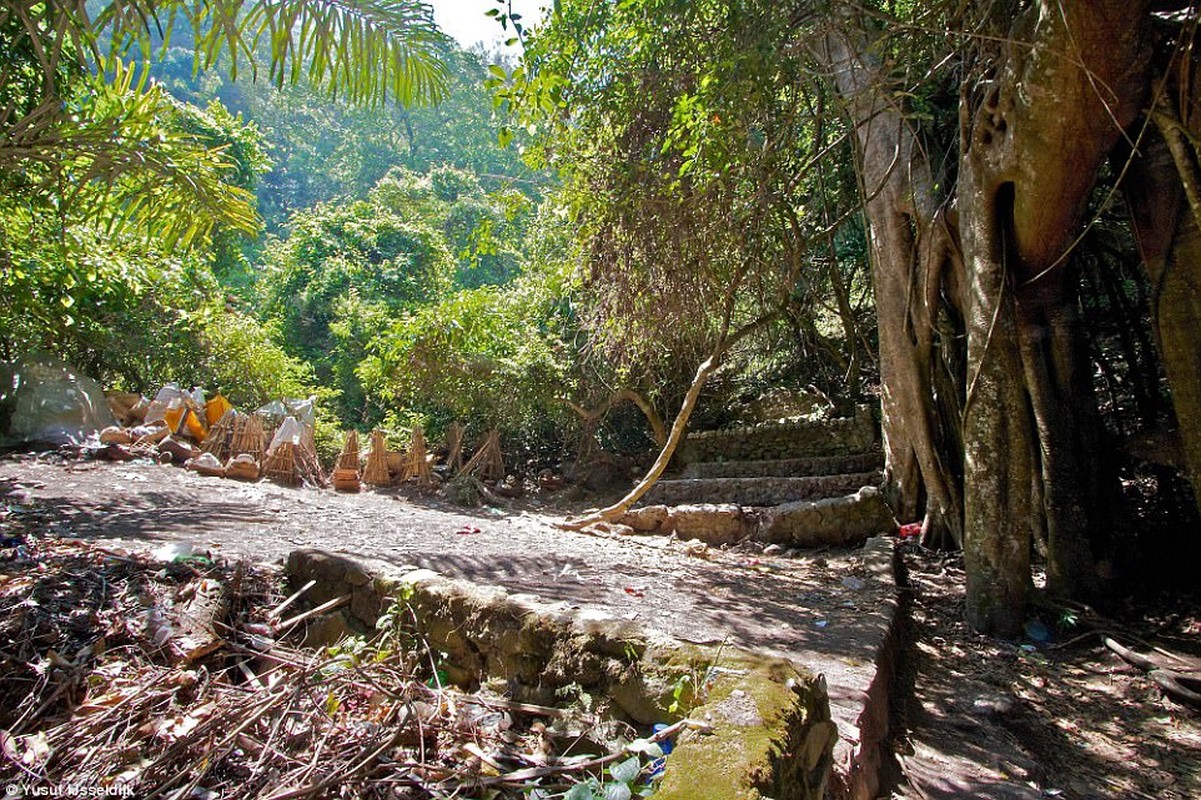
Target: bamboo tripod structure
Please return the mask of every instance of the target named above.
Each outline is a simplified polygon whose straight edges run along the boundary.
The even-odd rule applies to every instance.
[[[356,431],[352,430],[347,433],[344,447],[332,476],[334,487],[336,491],[358,492],[361,488],[361,476],[359,468],[359,459],[358,436]]]
[[[482,480],[502,481],[505,477],[505,466],[500,444],[499,432],[494,429],[489,432],[480,448],[463,467],[461,474],[474,476]]]
[[[367,456],[363,477],[365,483],[379,487],[390,485],[392,480],[388,465],[388,453],[384,432],[377,428],[372,433],[370,439],[371,448]]]
[[[412,433],[412,438],[409,450],[404,462],[400,480],[407,481],[415,477],[420,485],[428,485],[433,481],[423,429],[419,426],[414,426]]]

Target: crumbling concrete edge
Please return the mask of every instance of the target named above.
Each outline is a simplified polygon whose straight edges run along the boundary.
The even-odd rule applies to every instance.
[[[432,650],[445,653],[444,664],[450,680],[469,685],[483,677],[504,680],[515,700],[551,704],[564,701],[563,691],[574,688],[612,703],[614,709],[645,725],[679,718],[672,705],[712,727],[709,733],[682,735],[672,755],[658,797],[670,800],[696,798],[697,776],[703,773],[707,796],[715,800],[818,800],[823,797],[834,759],[836,729],[831,720],[825,680],[791,662],[731,648],[683,643],[599,611],[543,602],[533,595],[510,594],[502,587],[478,585],[421,569],[398,570],[381,565],[370,570],[352,559],[308,548],[290,553],[284,570],[295,588],[316,581],[305,597],[314,604],[350,594],[350,599],[335,615],[341,628],[371,629],[391,598],[403,596],[413,621]]]
[[[875,673],[866,691],[852,700],[862,704],[862,709],[854,723],[854,730],[839,730],[839,742],[834,747],[834,765],[829,786],[829,797],[833,800],[871,800],[879,795],[889,756],[890,728],[893,694],[896,687],[896,670],[904,645],[905,616],[907,612],[898,590],[899,559],[893,537],[877,536],[868,540],[863,549],[864,569],[877,581],[889,588],[883,608],[877,611],[883,619],[883,632],[874,657]]]

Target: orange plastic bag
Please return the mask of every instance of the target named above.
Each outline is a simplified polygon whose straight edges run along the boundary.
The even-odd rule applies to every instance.
[[[189,435],[197,442],[203,442],[207,436],[208,430],[193,411],[189,409],[184,419],[184,424],[186,425]]]
[[[163,412],[163,418],[169,430],[173,433],[179,432],[181,424],[187,411],[186,407],[179,401],[173,400]]]
[[[207,423],[210,428],[214,425],[229,411],[234,408],[223,395],[219,394],[208,401],[205,406],[205,415]]]

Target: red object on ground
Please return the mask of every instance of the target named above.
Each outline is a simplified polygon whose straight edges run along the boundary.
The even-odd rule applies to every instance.
[[[903,539],[915,538],[921,535],[922,522],[902,525],[899,531],[899,537]]]

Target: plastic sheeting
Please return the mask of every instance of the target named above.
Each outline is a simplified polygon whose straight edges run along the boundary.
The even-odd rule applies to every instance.
[[[268,419],[272,425],[282,424],[284,418],[291,416],[304,426],[311,429],[315,424],[315,412],[316,396],[311,396],[304,399],[293,399],[275,400],[257,409],[255,413]]]
[[[301,423],[294,417],[288,415],[280,425],[273,438],[267,450],[267,457],[271,456],[280,444],[287,442],[295,446],[299,446],[304,430]]]
[[[10,446],[29,443],[58,444],[79,443],[101,429],[113,425],[115,420],[99,384],[60,361],[51,359],[27,358],[8,364],[0,364],[0,443]]]

